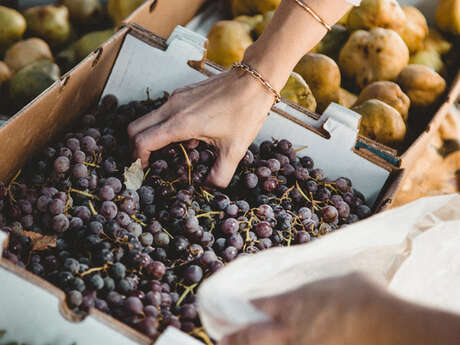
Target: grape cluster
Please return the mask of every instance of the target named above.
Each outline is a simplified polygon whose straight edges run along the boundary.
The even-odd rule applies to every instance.
[[[108,95],[102,99],[101,104],[82,117],[78,128],[66,134],[47,147],[6,185],[0,185],[0,227],[11,235],[9,245],[4,254],[6,258],[51,282],[66,291],[68,306],[77,313],[85,313],[91,308],[96,308],[124,322],[151,337],[155,337],[169,325],[206,340],[197,311],[195,289],[207,277],[238,257],[274,247],[306,243],[329,232],[368,216],[371,212],[362,194],[353,189],[351,181],[344,177],[331,181],[308,156],[298,157],[289,140],[267,141],[251,146],[242,160],[228,188],[224,190],[205,189],[204,182],[216,158],[216,152],[211,146],[196,140],[170,145],[152,154],[149,167],[145,172],[143,185],[137,190],[127,190],[123,182],[123,170],[131,164],[131,153],[125,129],[129,122],[161,106],[166,99],[139,101],[119,106],[116,96]],[[56,237],[55,244],[38,250],[34,248],[29,232]]]

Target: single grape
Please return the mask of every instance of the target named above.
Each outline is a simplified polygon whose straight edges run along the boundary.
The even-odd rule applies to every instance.
[[[126,312],[131,314],[138,315],[142,314],[143,310],[143,305],[140,299],[132,296],[127,298],[124,302],[124,308]]]
[[[264,219],[268,218],[272,218],[275,216],[274,213],[273,209],[270,205],[266,204],[263,204],[259,206],[257,210],[257,216]]]
[[[257,223],[255,230],[256,233],[259,238],[267,238],[271,236],[273,232],[273,230],[271,226],[268,222],[264,221]]]
[[[302,181],[306,181],[309,179],[310,175],[308,169],[306,168],[301,167],[297,167],[295,170],[295,176],[297,180]]]
[[[366,205],[359,205],[356,209],[355,211],[357,216],[360,218],[358,219],[363,219],[369,217],[371,214],[371,209]]]
[[[242,249],[244,245],[244,241],[241,235],[237,233],[232,235],[227,239],[227,244],[230,246],[235,247],[238,251]]]
[[[239,225],[238,221],[234,218],[229,218],[225,219],[221,226],[221,229],[222,233],[228,236],[229,236],[236,233],[239,229]]]
[[[80,306],[82,304],[83,300],[83,296],[81,292],[76,290],[71,290],[67,295],[67,301],[70,307],[72,308],[76,308]]]
[[[326,206],[321,209],[321,213],[323,218],[325,222],[332,224],[336,222],[337,222],[339,214],[338,213],[337,209],[333,206]]]
[[[107,219],[113,219],[116,217],[118,210],[117,206],[114,202],[110,201],[104,201],[101,206],[100,211],[101,214]]]
[[[153,278],[157,279],[161,279],[164,275],[166,271],[166,269],[165,265],[161,262],[157,261],[152,261],[145,269],[146,274]]]
[[[246,173],[244,176],[245,185],[247,188],[252,189],[256,187],[258,183],[258,178],[256,174],[252,173]]]
[[[264,181],[263,186],[264,190],[270,193],[275,191],[278,187],[279,186],[278,179],[275,177],[269,177]]]
[[[229,246],[222,251],[222,258],[227,262],[233,261],[237,256],[238,255],[238,251],[235,247]],[[212,270],[212,265],[211,268]]]
[[[217,194],[212,201],[216,208],[220,210],[225,210],[225,209],[230,203],[229,197],[223,194]]]
[[[65,232],[69,227],[69,219],[63,214],[58,214],[52,218],[51,225],[52,230],[59,233]]]
[[[303,167],[309,169],[309,170],[313,169],[314,165],[314,161],[310,157],[306,156],[300,158],[300,162]]]
[[[87,135],[88,136],[83,137],[80,142],[82,150],[87,153],[94,153],[98,150],[98,146],[95,139],[91,136]]]
[[[74,274],[79,272],[79,268],[80,264],[76,259],[72,258],[67,258],[66,260],[65,258],[63,265],[64,269]]]
[[[98,274],[94,274],[96,275],[91,276],[87,279],[86,283],[89,288],[93,290],[101,290],[104,286],[104,281],[102,277]]]
[[[164,232],[159,232],[154,235],[154,240],[156,245],[162,247],[166,247],[169,245],[170,239],[168,235]]]
[[[59,173],[64,173],[69,170],[70,166],[70,162],[68,158],[63,156],[59,156],[54,162],[54,169]]]
[[[105,184],[109,186],[113,189],[115,193],[119,193],[120,192],[122,188],[122,184],[120,180],[118,178],[114,177],[109,177],[105,180]]]
[[[271,176],[272,172],[269,167],[263,166],[261,166],[256,169],[256,173],[258,177],[263,179],[267,178]]]
[[[114,279],[119,280],[124,279],[126,275],[126,268],[124,264],[120,263],[115,263],[112,267],[111,265],[110,272],[111,275]]]
[[[184,272],[183,275],[184,279],[190,284],[194,284],[199,282],[202,280],[203,276],[203,272],[200,266],[194,265],[190,265],[192,266],[187,267]]]

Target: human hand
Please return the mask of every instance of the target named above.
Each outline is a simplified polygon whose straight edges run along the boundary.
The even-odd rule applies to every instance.
[[[360,274],[352,274],[339,278],[328,279],[306,285],[294,291],[277,296],[257,300],[253,302],[256,307],[271,317],[272,321],[252,325],[223,339],[218,345],[282,345],[286,344],[307,345],[314,345],[378,344],[372,340],[373,334],[369,334],[369,321],[374,319],[374,311],[378,312],[379,308],[387,297],[386,293]]]
[[[207,183],[223,188],[228,185],[238,164],[255,138],[263,123],[273,103],[273,95],[251,76],[242,71],[230,70],[201,82],[176,90],[161,108],[142,117],[131,123],[128,128],[128,134],[134,141],[136,158],[140,158],[144,169],[148,164],[150,153],[171,143],[195,139],[201,140],[215,147],[218,155],[214,166],[208,176]]]

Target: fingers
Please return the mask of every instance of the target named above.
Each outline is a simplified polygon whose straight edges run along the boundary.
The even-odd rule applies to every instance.
[[[127,130],[128,134],[130,138],[134,138],[137,134],[143,131],[168,119],[171,115],[170,107],[166,103],[165,105],[156,110],[149,113],[130,123]]]
[[[288,342],[289,331],[287,328],[283,327],[272,321],[270,322],[255,324],[248,327],[240,331],[234,333],[224,338],[218,345],[282,345]]]
[[[208,176],[206,183],[221,188],[226,188],[230,182],[236,169],[239,162],[243,158],[244,153],[240,153],[233,149],[227,150],[229,151],[220,152],[215,163]]]
[[[140,158],[143,168],[147,167],[151,152],[155,151],[164,147],[173,142],[186,140],[190,138],[183,137],[183,134],[180,128],[173,128],[171,122],[165,121],[155,125],[137,134],[134,138],[135,150],[134,154],[136,158]]]

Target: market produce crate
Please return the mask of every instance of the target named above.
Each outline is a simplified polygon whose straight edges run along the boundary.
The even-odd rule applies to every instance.
[[[423,117],[426,122],[426,127],[408,135],[408,142],[404,144],[403,150],[399,152],[401,156],[401,165],[406,171],[410,171],[414,165],[416,160],[419,159],[429,144],[430,140],[436,133],[439,126],[443,123],[444,119],[453,103],[460,97],[460,64],[457,60],[449,72],[449,85],[447,90],[441,100],[437,103],[436,109],[432,107],[428,109],[429,113],[423,112]],[[212,26],[219,20],[228,19],[226,12],[225,0],[221,1],[208,1],[201,11],[188,23],[187,27],[203,35],[207,35]],[[167,28],[160,29],[153,21],[148,18],[152,16],[149,12],[149,7],[157,1],[149,1],[141,7],[128,19],[130,23],[142,23],[143,27],[155,32],[169,33],[174,23],[170,23]],[[426,17],[431,26],[434,24],[434,14],[438,1],[430,0],[397,0],[401,5],[414,6],[418,8]],[[453,49],[460,49],[457,41]],[[177,16],[177,10],[181,12],[185,10],[178,8],[175,12]],[[197,1],[201,4],[205,1]]]
[[[161,96],[164,91],[171,92],[178,87],[204,79],[210,74],[219,73],[219,68],[203,59],[205,52],[205,38],[178,26],[167,41],[133,24],[122,29],[43,94],[25,107],[0,129],[0,146],[6,148],[0,157],[0,180],[8,180],[29,159],[56,135],[78,121],[88,107],[106,94],[115,94],[121,103],[137,99],[145,99],[147,87],[151,98]],[[351,178],[355,187],[362,192],[377,212],[387,205],[398,185],[402,171],[396,167],[398,159],[386,148],[372,142],[358,140],[359,115],[338,105],[331,105],[321,117],[302,109],[281,102],[271,112],[256,141],[277,137],[290,139],[296,147],[302,147],[332,179],[343,175]],[[151,340],[120,322],[96,310],[91,310],[88,316],[82,320],[66,307],[64,293],[44,280],[2,258],[0,262],[0,293],[2,297],[2,312],[0,316],[0,328],[7,331],[5,338],[21,342],[64,344],[76,343],[80,345],[99,343],[122,344],[149,344]],[[8,241],[6,234],[0,233],[1,248],[6,248]]]

